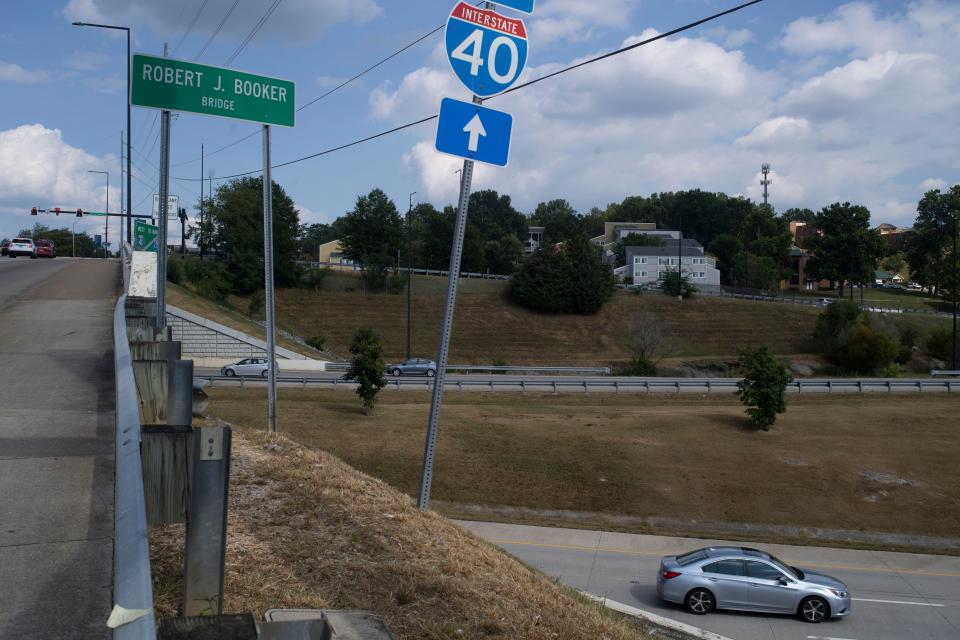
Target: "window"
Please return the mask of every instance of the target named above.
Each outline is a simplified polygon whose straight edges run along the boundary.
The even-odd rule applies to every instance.
[[[701,549],[682,555],[676,557],[677,563],[681,566],[686,566],[690,564],[708,558],[707,554],[705,550]]]
[[[715,574],[737,576],[744,576],[743,561],[731,559],[729,560],[723,560],[707,565],[702,568],[703,572]]]
[[[778,580],[785,576],[782,572],[774,567],[762,562],[752,561],[746,561],[746,573],[748,577],[767,580]]]

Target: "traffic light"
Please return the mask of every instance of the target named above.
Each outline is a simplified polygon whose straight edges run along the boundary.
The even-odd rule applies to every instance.
[[[38,215],[38,208],[36,207],[32,207],[31,211],[31,215],[35,216]]]
[[[54,211],[57,217],[60,213],[60,207],[56,207],[55,206]]]
[[[83,217],[83,213],[81,208],[77,208],[76,212],[76,216],[77,218],[81,218]]]

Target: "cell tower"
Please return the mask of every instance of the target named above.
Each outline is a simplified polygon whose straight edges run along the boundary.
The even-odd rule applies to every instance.
[[[761,184],[764,190],[763,193],[763,201],[765,206],[768,205],[768,196],[769,198],[768,188],[773,182],[769,177],[770,172],[771,168],[770,164],[763,164],[762,169],[763,179],[761,180]]]

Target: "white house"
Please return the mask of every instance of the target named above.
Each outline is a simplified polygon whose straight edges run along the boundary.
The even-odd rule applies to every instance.
[[[664,246],[626,246],[626,265],[618,271],[622,274],[625,280],[635,285],[652,285],[661,282],[669,271],[676,271],[679,265],[682,274],[689,277],[691,284],[703,286],[720,286],[720,273],[715,259],[705,255],[703,246],[694,239],[684,239],[682,243],[675,237],[666,238]]]

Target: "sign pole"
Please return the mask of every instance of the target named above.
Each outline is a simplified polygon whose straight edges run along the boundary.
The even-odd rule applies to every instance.
[[[444,312],[438,360],[431,404],[418,503],[418,508],[423,511],[429,510],[430,497],[443,390],[449,352],[449,346],[454,316],[456,296],[460,273],[462,254],[474,164],[473,160],[464,160],[460,184],[460,191],[452,251],[449,270],[447,296]],[[473,101],[477,104],[483,102],[475,95]]]
[[[272,199],[271,154],[270,125],[263,125],[263,175],[262,182],[264,221],[264,254],[265,288],[266,326],[268,353],[268,432],[273,433],[277,432],[276,419],[276,369],[275,322],[273,232]]]
[[[161,148],[158,222],[159,226],[159,243],[157,261],[157,294],[156,325],[158,329],[165,327],[167,252],[167,229],[170,157],[170,123],[171,113],[168,109],[161,112]],[[164,43],[164,57],[168,52],[168,44]]]

